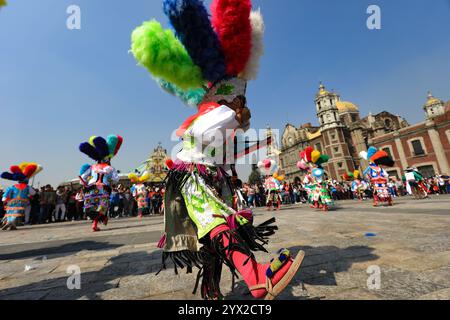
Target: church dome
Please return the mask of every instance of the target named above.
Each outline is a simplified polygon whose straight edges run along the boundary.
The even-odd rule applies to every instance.
[[[336,106],[338,109],[339,113],[352,113],[359,112],[359,108],[354,104],[352,102],[342,101],[338,101],[336,102]]]
[[[329,93],[325,88],[325,86],[321,83],[320,82],[319,93],[318,91],[318,96],[322,96],[330,94]]]
[[[433,96],[431,92],[428,93],[427,101],[425,107],[433,106],[434,105],[439,104],[443,104],[443,101],[440,100]]]

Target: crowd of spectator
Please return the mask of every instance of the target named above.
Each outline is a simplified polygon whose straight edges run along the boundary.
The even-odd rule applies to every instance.
[[[84,213],[84,197],[82,189],[76,190],[72,188],[60,186],[55,190],[52,186],[48,185],[36,190],[36,194],[31,199],[30,204],[26,209],[25,224],[42,224],[60,222],[84,220],[88,219]],[[137,204],[132,195],[131,189],[120,185],[112,188],[111,197],[110,196],[111,203],[108,214],[110,218],[131,217],[137,216]],[[152,214],[157,215],[162,213],[163,209],[164,188],[153,186],[147,186],[148,195],[147,199],[149,208],[145,214],[151,215]],[[0,189],[0,219],[4,216],[4,203],[1,202],[4,190]]]
[[[88,219],[84,213],[83,208],[84,198],[82,189],[78,190],[61,186],[55,190],[52,186],[48,185],[37,190],[26,210],[25,224],[41,224],[59,222],[83,220]],[[133,217],[137,216],[137,204],[130,188],[119,185],[112,188],[111,203],[108,214],[110,218]],[[284,205],[306,203],[308,196],[305,186],[300,180],[295,183],[286,182],[280,188],[280,195]],[[248,207],[264,207],[266,203],[266,191],[263,184],[243,184],[239,188]],[[152,215],[158,215],[163,213],[164,186],[147,186],[148,211],[143,214]],[[341,182],[333,180],[327,180],[327,187],[334,201],[359,199],[351,190],[351,182]],[[423,180],[423,182],[429,194],[450,194],[450,177],[437,175]],[[405,181],[394,178],[389,178],[388,187],[393,197],[400,197],[408,195]],[[1,201],[4,191],[0,189],[0,219],[4,216],[4,205]],[[372,198],[373,192],[368,182],[364,198]]]
[[[305,186],[300,180],[294,183],[285,182],[280,188],[280,195],[284,205],[292,204],[306,203],[308,196]],[[244,199],[249,207],[262,207],[266,205],[266,191],[263,184],[244,184],[241,190]],[[327,181],[328,190],[334,201],[359,199],[357,195],[352,191],[352,182],[347,182],[332,180]],[[450,194],[450,179],[446,176],[437,175],[423,180],[423,183],[427,189],[428,194]],[[399,197],[407,196],[408,194],[406,186],[406,182],[391,176],[387,185],[390,192],[394,198]],[[368,182],[363,180],[367,186],[364,194],[366,199],[373,198],[373,190]]]

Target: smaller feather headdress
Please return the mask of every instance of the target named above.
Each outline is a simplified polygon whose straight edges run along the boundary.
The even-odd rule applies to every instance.
[[[106,139],[102,137],[98,136],[93,136],[88,140],[90,141],[80,144],[79,149],[81,152],[85,154],[92,159],[96,161],[108,161],[115,157],[120,149],[122,145],[123,141],[122,137],[118,135],[109,135]]]
[[[1,174],[1,178],[12,181],[23,182],[27,181],[34,177],[35,176],[43,170],[42,166],[36,163],[32,163],[24,162],[19,165],[15,165],[10,167],[10,172],[4,172]]]
[[[147,171],[145,171],[145,172],[141,174],[139,173],[130,173],[128,176],[128,177],[133,184],[140,183],[144,183],[150,180],[151,176],[149,172]]]
[[[359,170],[355,170],[354,172],[346,172],[342,177],[344,181],[353,181],[357,179],[359,179]]]
[[[393,167],[395,164],[395,162],[387,152],[383,150],[379,150],[375,147],[371,146],[366,153],[366,151],[364,151],[360,152],[360,158],[370,162],[371,163],[376,165],[381,166]]]
[[[300,152],[301,163],[306,163],[318,166],[319,167],[323,167],[321,166],[329,161],[329,156],[321,153],[320,151],[316,150],[311,147],[307,147],[304,151]]]

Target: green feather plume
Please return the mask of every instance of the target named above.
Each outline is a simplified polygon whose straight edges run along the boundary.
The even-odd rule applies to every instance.
[[[194,64],[187,51],[171,30],[164,30],[159,22],[152,20],[144,23],[133,31],[131,51],[139,64],[147,68],[150,73],[155,77],[159,78],[171,83],[184,90],[195,88],[201,88],[205,82],[200,68]]]

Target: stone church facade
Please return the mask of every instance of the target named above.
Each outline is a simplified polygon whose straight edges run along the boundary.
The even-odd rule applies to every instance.
[[[394,136],[404,140],[413,127],[403,117],[384,111],[377,114],[370,114],[365,117],[361,117],[358,106],[348,101],[342,101],[339,94],[327,91],[322,83],[314,99],[319,125],[315,126],[310,123],[297,127],[291,124],[287,124],[281,139],[281,145],[280,164],[290,182],[301,178],[302,174],[295,165],[299,160],[299,152],[308,146],[311,146],[330,156],[330,162],[324,166],[331,179],[340,180],[344,173],[367,166],[367,163],[359,159],[359,153],[366,150],[370,144],[382,148],[390,152],[400,165],[390,173],[400,177],[401,172],[409,166],[418,165],[417,161],[405,161],[406,155],[399,151],[396,144],[387,144],[391,140],[395,141]],[[442,118],[449,114],[449,105],[429,94],[427,103],[424,107],[427,118],[428,126],[432,126],[430,122],[443,121],[432,135],[443,135],[445,139],[450,139],[450,123]],[[446,168],[444,162],[448,162],[450,148],[446,149],[450,141],[440,143],[441,149],[437,143],[427,145],[428,155],[434,159],[426,159],[428,163],[433,162],[435,172],[444,172]],[[410,142],[415,140],[408,136]],[[424,142],[430,140],[423,138]],[[435,152],[435,147],[439,149]]]

